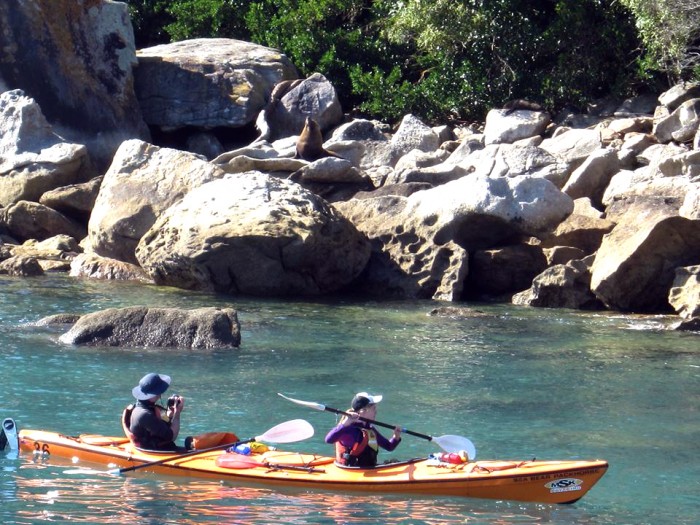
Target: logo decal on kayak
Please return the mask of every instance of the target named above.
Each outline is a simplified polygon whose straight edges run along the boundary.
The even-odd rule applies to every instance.
[[[558,493],[565,492],[582,490],[583,480],[575,478],[562,478],[546,483],[544,486],[549,489],[551,493]]]

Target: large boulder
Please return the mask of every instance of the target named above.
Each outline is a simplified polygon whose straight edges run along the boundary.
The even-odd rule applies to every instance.
[[[530,288],[513,296],[512,300],[513,304],[538,307],[557,308],[565,308],[585,310],[597,310],[602,309],[603,305],[590,290],[591,270],[592,256],[581,260],[573,260],[565,264],[558,264],[548,268],[534,279]]]
[[[133,90],[132,68],[136,62],[133,31],[126,3],[103,0],[93,0],[78,2],[74,0],[27,0],[21,1],[0,2],[0,48],[3,52],[0,62],[0,86],[5,86],[5,90],[22,89],[40,105],[48,120],[66,141],[86,145],[100,172],[107,167],[112,156],[122,141],[131,138],[148,139],[149,135]]]
[[[38,202],[57,211],[69,217],[87,224],[95,204],[103,178],[103,176],[98,176],[87,182],[60,187],[43,193]]]
[[[673,112],[668,115],[658,119],[655,124],[653,132],[658,141],[662,143],[666,143],[674,140],[677,142],[687,142],[692,140],[700,125],[700,98],[695,98],[686,101],[679,105]]]
[[[470,175],[426,191],[415,193],[409,197],[408,214],[416,221],[432,224],[435,229],[435,242],[442,243],[451,240],[468,250],[492,247],[518,236],[528,235],[537,236],[552,230],[574,210],[574,202],[547,179],[526,176],[498,178]]]
[[[142,49],[137,52],[138,66],[135,70],[135,90],[142,109],[145,121],[150,125],[169,130],[193,126],[204,128],[225,127],[240,127],[253,122],[266,103],[275,85],[281,81],[299,77],[296,69],[289,59],[279,51],[255,44],[232,39],[215,38],[187,40]]]
[[[363,198],[333,204],[372,242],[371,256],[358,284],[361,291],[374,296],[430,299],[452,301],[460,301],[469,266],[469,252],[451,240],[437,244],[434,239],[436,231],[432,222],[417,220],[408,212],[409,198],[399,194],[387,195],[376,195],[369,194]]]
[[[153,280],[148,276],[144,270],[137,265],[114,259],[103,257],[93,253],[80,253],[74,257],[70,263],[69,274],[72,277],[106,280],[122,280],[139,282],[153,284]]]
[[[82,145],[68,143],[55,133],[36,101],[19,89],[0,94],[0,206],[7,206],[23,200],[38,201],[44,192],[52,190],[58,187],[87,180],[93,172],[86,147]]]
[[[81,316],[71,329],[59,338],[62,343],[74,345],[132,347],[173,347],[202,349],[239,347],[241,341],[240,326],[236,311],[232,309],[206,308],[187,310],[172,308],[135,307],[113,308],[88,314]]]
[[[4,228],[4,230],[16,239],[23,241],[29,239],[44,240],[57,235],[64,234],[77,239],[83,239],[86,235],[86,229],[83,225],[71,219],[52,209],[38,203],[26,201],[21,201],[0,211],[0,223]]]
[[[700,220],[690,220],[677,215],[678,204],[659,196],[655,197],[639,197],[626,203],[626,213],[619,216],[617,225],[603,240],[592,267],[591,290],[609,309],[640,312],[653,312],[669,310],[668,298],[676,267],[699,263],[700,259]]]
[[[486,144],[507,143],[513,143],[520,140],[542,135],[551,121],[551,118],[548,112],[542,111],[499,109],[492,109],[487,113],[484,131]]]
[[[139,263],[157,283],[191,289],[211,290],[224,293],[263,296],[315,295],[338,291],[353,281],[366,265],[369,255],[369,243],[349,222],[339,215],[323,200],[296,184],[253,172],[226,177],[203,185],[193,190],[163,213],[139,243],[136,252]]]
[[[160,214],[194,188],[204,183],[224,176],[224,172],[196,155],[168,148],[162,148],[137,140],[125,141],[117,152],[110,168],[104,176],[88,225],[88,242],[85,250],[93,251],[99,255],[131,263],[137,263],[134,252],[139,240],[152,226]]]
[[[573,202],[546,179],[529,177],[495,178],[484,176],[469,175],[434,188],[414,192],[405,197],[399,195],[367,196],[363,199],[333,204],[372,241],[372,256],[362,277],[363,288],[370,293],[407,297],[459,300],[463,293],[464,279],[468,273],[470,251],[498,246],[523,236],[551,230],[573,210]]]
[[[257,119],[257,125],[262,131],[264,138],[270,141],[294,135],[298,135],[302,132],[307,117],[312,118],[318,125],[322,132],[332,129],[342,121],[343,113],[335,88],[321,73],[314,73],[306,79],[292,82],[286,82],[288,89],[278,92],[278,86],[273,92],[273,98],[269,101],[264,110]]]

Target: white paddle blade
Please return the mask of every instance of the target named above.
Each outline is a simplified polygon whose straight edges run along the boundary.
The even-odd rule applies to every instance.
[[[314,428],[310,423],[302,419],[297,419],[281,423],[270,429],[262,435],[255,438],[258,441],[265,441],[275,443],[287,443],[299,441],[307,439],[314,435]]]
[[[316,410],[323,411],[325,410],[325,406],[321,404],[313,402],[305,401],[291,398],[280,393],[278,393],[279,396],[287,400],[299,405],[308,407]]]
[[[464,450],[468,455],[470,461],[476,459],[476,449],[473,443],[466,437],[454,435],[445,435],[437,437],[433,437],[432,440],[434,442],[444,450],[451,453],[456,453]]]

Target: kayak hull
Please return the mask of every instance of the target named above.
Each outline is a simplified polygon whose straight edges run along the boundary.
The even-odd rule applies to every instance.
[[[124,438],[89,435],[74,437],[46,431],[21,429],[19,433],[20,449],[40,456],[69,458],[76,464],[90,463],[104,465],[110,469],[126,468],[171,458],[165,463],[139,469],[145,472],[213,479],[241,484],[302,488],[306,490],[353,491],[372,493],[395,493],[511,500],[547,503],[572,503],[584,496],[606,472],[609,464],[603,460],[581,461],[479,461],[457,464],[440,463],[432,459],[421,458],[368,469],[346,468],[336,465],[331,457],[293,452],[273,451],[245,456],[220,450],[179,458],[177,454],[144,452],[135,448]]]

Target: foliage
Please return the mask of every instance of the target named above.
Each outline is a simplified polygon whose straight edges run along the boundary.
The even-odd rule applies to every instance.
[[[631,12],[616,0],[550,0],[539,2],[522,0],[129,0],[139,47],[161,40],[164,30],[172,40],[200,37],[223,37],[243,39],[282,50],[305,76],[320,71],[335,85],[345,110],[357,110],[373,117],[395,120],[410,112],[428,120],[482,119],[486,110],[513,98],[531,98],[553,109],[565,104],[583,104],[586,100],[611,94],[621,95],[640,78],[639,43]],[[658,3],[653,0],[623,0],[623,4]],[[700,0],[668,0],[679,3]]]
[[[695,78],[700,80],[700,0],[621,0],[635,15],[637,28],[646,49],[641,64],[645,71],[663,71],[667,76],[669,84],[673,84],[683,79]]]
[[[248,8],[249,0],[172,0],[167,12],[174,17],[174,21],[165,27],[174,42],[187,39],[211,37],[225,37],[245,40],[249,39],[250,35],[246,27],[243,15]]]
[[[165,27],[172,22],[172,18],[167,12],[167,7],[170,3],[170,0],[126,0],[134,30],[135,40],[137,49],[170,42],[170,35],[165,31]]]

